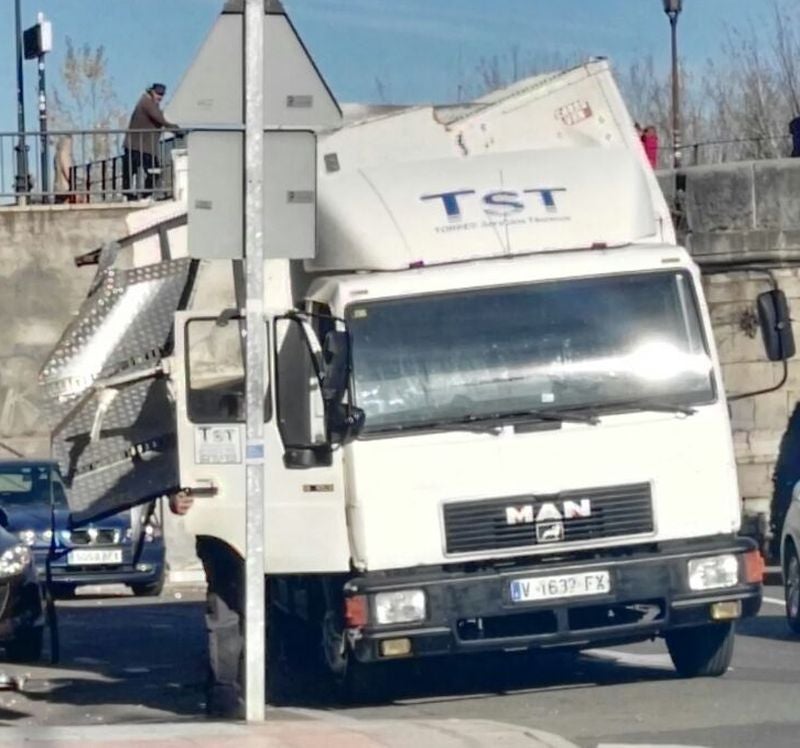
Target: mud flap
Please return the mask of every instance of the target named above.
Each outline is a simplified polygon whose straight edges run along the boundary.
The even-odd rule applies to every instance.
[[[175,259],[123,270],[102,264],[87,299],[42,368],[40,378],[53,428],[52,457],[58,462],[67,487],[73,524],[79,524],[148,502],[179,487],[174,407],[161,363],[171,353],[174,313],[186,306],[196,270],[196,260]]]

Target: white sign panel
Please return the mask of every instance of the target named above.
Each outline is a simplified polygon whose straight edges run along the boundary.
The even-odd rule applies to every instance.
[[[236,424],[229,425],[201,426],[195,426],[195,464],[237,464],[242,462],[242,451],[240,427]]]
[[[243,254],[243,209],[244,191],[242,166],[244,135],[240,132],[206,132],[199,131],[190,133],[188,140],[189,175],[188,180],[188,252],[191,257],[203,259],[232,259],[241,258]]]
[[[188,143],[189,163],[188,196],[188,252],[191,257],[202,259],[241,259],[243,255],[243,133],[234,131],[190,132]],[[316,238],[316,136],[312,131],[290,130],[265,131],[264,146],[264,220],[265,258],[304,259],[314,257]]]

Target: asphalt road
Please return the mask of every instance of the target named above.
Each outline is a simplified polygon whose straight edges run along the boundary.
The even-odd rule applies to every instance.
[[[568,656],[558,655],[536,658],[522,654],[461,659],[444,668],[441,662],[412,667],[403,662],[386,677],[385,706],[352,708],[338,704],[320,673],[311,666],[281,666],[272,714],[291,719],[397,720],[420,719],[483,719],[548,731],[584,747],[650,744],[731,748],[758,746],[796,748],[800,743],[800,639],[790,637],[783,619],[781,588],[768,586],[761,616],[740,624],[733,667],[724,678],[687,680],[676,678],[662,642]],[[205,651],[200,588],[173,588],[157,600],[139,600],[124,594],[107,597],[83,597],[59,604],[62,658],[58,666],[1,666],[3,671],[27,677],[25,693],[0,692],[0,726],[105,724],[125,722],[202,719],[202,685]]]

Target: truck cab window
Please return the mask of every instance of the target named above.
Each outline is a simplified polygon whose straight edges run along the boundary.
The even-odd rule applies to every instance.
[[[186,330],[188,413],[190,420],[196,423],[222,423],[245,422],[245,386],[243,354],[244,350],[243,321],[234,318],[222,327],[213,319],[196,319],[188,322]]]

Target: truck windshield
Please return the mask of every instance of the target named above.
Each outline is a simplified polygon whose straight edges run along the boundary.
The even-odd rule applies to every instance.
[[[353,348],[354,399],[366,414],[366,433],[494,417],[538,410],[566,414],[584,408],[600,413],[620,410],[682,408],[714,399],[711,362],[699,319],[691,278],[686,272],[657,272],[541,282],[350,305],[347,313]]]

